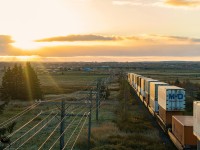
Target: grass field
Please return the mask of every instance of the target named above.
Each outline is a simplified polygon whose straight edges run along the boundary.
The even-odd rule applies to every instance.
[[[129,103],[127,108],[130,118],[125,121],[121,118],[117,112],[121,107],[123,103],[120,103],[119,92],[119,83],[115,83],[109,84],[110,94],[109,100],[103,102],[100,108],[99,121],[96,122],[94,112],[92,116],[92,128],[91,145],[94,150],[115,149],[113,150],[124,149],[166,149],[166,147],[172,149],[174,148],[170,143],[166,143],[163,140],[163,136],[155,124],[151,116],[141,104],[137,100],[132,97],[133,104]],[[84,90],[88,85],[97,79],[102,77],[106,77],[107,73],[92,73],[77,71],[72,72],[65,72],[64,75],[54,74],[47,74],[39,75],[39,77],[46,99],[51,99],[66,96],[77,99],[77,97],[81,98],[80,90]],[[180,73],[174,71],[170,72],[154,71],[155,70],[147,71],[142,70],[135,72],[140,74],[164,81],[174,81],[178,77],[181,81],[189,78],[193,81],[198,80],[200,73],[196,72],[188,71]],[[49,126],[45,128],[29,142],[23,145],[23,149],[37,149],[53,130],[59,122],[58,117],[53,119]],[[0,118],[0,123],[6,120],[25,109],[25,108],[34,102],[24,102],[16,101],[9,104]],[[42,110],[50,113],[52,109],[58,108],[57,106],[50,104],[43,104],[38,107],[20,119],[16,121],[17,123],[15,129],[18,129]],[[88,122],[86,122],[86,127],[81,134],[75,149],[80,150],[87,149],[87,128]],[[26,128],[15,134],[11,139],[11,142],[15,140],[26,131],[44,119],[45,115],[42,115],[37,118]],[[59,128],[58,128],[52,138],[44,145],[44,149],[48,149],[54,140],[59,137]],[[78,123],[79,119],[76,119],[73,126],[69,127],[64,139],[68,139]],[[41,125],[37,127],[27,135],[23,137],[24,141],[32,134],[41,128]],[[68,148],[73,145],[76,136],[72,136],[72,138],[69,142]],[[73,118],[66,118],[66,125],[70,123]],[[55,145],[54,149],[58,149],[59,141]],[[82,109],[80,108],[73,113],[79,112]],[[73,134],[78,135],[79,127],[77,131]],[[52,113],[49,118],[53,117]],[[58,110],[54,112],[60,112]],[[45,122],[49,120],[48,118]],[[13,146],[17,147],[18,145]]]
[[[57,94],[70,93],[76,91],[81,90],[86,87],[90,84],[95,81],[99,78],[102,78],[107,76],[107,74],[98,74],[87,72],[77,71],[73,71],[75,72],[65,72],[64,75],[58,74],[47,74],[39,75],[39,78],[41,82],[42,88],[45,94]]]
[[[152,117],[143,105],[130,94],[130,100],[125,104],[123,100],[119,96],[119,84],[118,89],[115,83],[113,91],[111,89],[111,96],[109,100],[105,102],[100,113],[101,118],[98,124],[94,122],[92,130],[91,142],[91,146],[92,150],[124,150],[139,149],[143,149],[162,150],[169,149],[173,150],[175,148],[171,142],[163,140],[163,136],[162,131],[158,129],[158,127]],[[77,144],[77,150],[81,149],[82,150],[87,149],[87,143],[84,142],[87,140],[87,129],[81,136]],[[127,120],[123,112],[124,104],[127,105],[126,108]]]

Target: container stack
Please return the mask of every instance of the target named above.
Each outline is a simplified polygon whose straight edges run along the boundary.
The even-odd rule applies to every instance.
[[[135,83],[136,87],[135,88],[137,92],[138,97],[140,94],[139,89],[140,91],[139,87],[140,83],[140,79],[141,75],[136,74],[135,77],[135,81],[136,85]]]
[[[141,94],[144,100],[145,96],[146,98],[145,89],[145,80],[149,78],[142,77],[144,78],[141,79]]]
[[[159,115],[163,122],[164,122],[165,126],[171,126],[172,122],[172,116],[175,115],[182,115],[182,114],[185,109],[185,90],[182,88],[174,86],[159,86],[158,89],[158,99],[159,111]]]
[[[150,93],[150,83],[152,82],[156,82],[159,80],[155,80],[150,78],[146,78],[145,81],[145,98],[144,103],[147,107],[149,105]]]
[[[158,112],[159,109],[158,104],[158,87],[161,86],[166,86],[169,84],[162,82],[150,82],[150,97],[149,104],[151,108],[154,112]]]
[[[198,141],[197,140],[197,145],[198,149],[197,147],[198,150],[200,149],[200,101],[195,101],[193,104],[193,111],[194,123],[194,127],[193,132],[195,136],[196,136]]]

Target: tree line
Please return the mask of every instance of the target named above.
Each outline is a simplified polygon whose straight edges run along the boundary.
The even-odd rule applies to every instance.
[[[42,91],[40,86],[40,82],[35,71],[31,65],[30,63],[26,63],[24,67],[23,68],[21,64],[16,64],[11,68],[12,67],[5,68],[5,72],[2,78],[1,93],[1,99],[3,100],[7,99],[16,100],[27,100],[42,99],[43,97]]]

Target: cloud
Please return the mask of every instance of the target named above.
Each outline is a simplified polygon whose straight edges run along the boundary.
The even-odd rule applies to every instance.
[[[157,35],[153,35],[155,34],[149,36],[153,39],[157,39],[169,41],[173,41],[186,42],[200,44],[200,38],[194,38],[179,36],[171,36]]]
[[[122,0],[124,1],[119,0],[115,0],[111,3],[113,3],[113,5],[129,5],[136,6],[140,6],[145,5],[141,2],[137,1],[136,2],[132,1],[128,1]]]
[[[198,0],[166,0],[165,3],[165,4],[174,6],[183,7],[196,7],[200,6],[200,1]]]
[[[73,35],[61,36],[53,37],[42,39],[36,40],[36,42],[68,42],[83,41],[113,41],[122,40],[122,38],[113,36],[105,36],[99,35],[89,34],[87,35]]]
[[[13,43],[14,42],[10,36],[8,35],[0,35],[0,54],[3,54],[12,49],[11,43]]]
[[[173,42],[178,43],[176,42],[189,43],[193,43],[200,44],[200,38],[194,38],[178,36],[168,36],[162,35],[150,34],[131,36],[104,36],[91,34],[85,35],[71,35],[63,36],[51,37],[43,39],[36,40],[36,42],[76,42],[74,41],[83,42],[91,42],[98,41],[102,42],[107,41],[115,42],[116,40],[116,43],[126,41],[144,42],[161,43],[165,42],[165,43],[169,42]]]
[[[9,35],[0,35],[0,44],[5,43],[13,43],[14,42]]]

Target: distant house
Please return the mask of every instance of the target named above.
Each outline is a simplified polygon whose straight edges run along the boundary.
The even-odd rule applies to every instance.
[[[93,69],[88,67],[84,67],[86,68],[83,68],[83,71],[89,72],[94,70]]]

